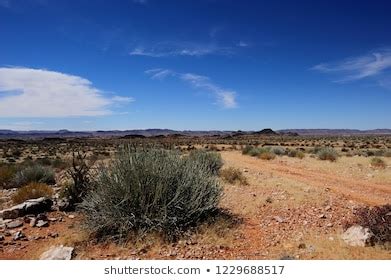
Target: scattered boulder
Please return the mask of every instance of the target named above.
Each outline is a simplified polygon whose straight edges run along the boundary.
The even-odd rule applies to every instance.
[[[26,238],[25,234],[21,231],[18,231],[14,234],[13,239],[15,241],[25,239],[26,239]]]
[[[62,244],[61,246],[53,247],[52,247],[47,251],[43,253],[40,257],[40,260],[71,260],[74,248],[72,247],[64,247]]]
[[[48,221],[40,220],[39,219],[35,226],[39,228],[44,227],[48,227],[49,225]]]
[[[6,238],[2,235],[0,235],[0,241],[4,241],[5,239]]]
[[[350,227],[342,234],[342,238],[348,245],[353,246],[359,246],[363,247],[367,246],[371,244],[371,241],[374,236],[372,232],[369,228],[365,228],[359,225],[354,225]]]
[[[10,229],[17,228],[23,226],[23,221],[21,220],[13,220],[15,221],[8,222],[6,225],[7,228]]]
[[[28,214],[38,214],[43,212],[50,211],[53,204],[53,201],[48,198],[43,197],[35,199],[31,199],[7,209],[0,211],[0,216],[4,219],[15,219],[19,217],[21,217]]]

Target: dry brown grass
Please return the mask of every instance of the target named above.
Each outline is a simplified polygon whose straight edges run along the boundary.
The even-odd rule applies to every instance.
[[[238,183],[242,185],[248,185],[248,183],[246,177],[245,177],[240,169],[232,167],[230,167],[220,170],[220,177],[225,181],[231,184],[235,184]]]
[[[267,160],[271,160],[275,159],[276,155],[274,153],[270,152],[264,152],[260,154],[259,157],[260,159]]]
[[[385,161],[378,157],[373,157],[375,158],[372,158],[370,163],[372,167],[377,168],[383,169],[386,168],[386,164]]]
[[[37,183],[33,182],[17,190],[17,191],[12,197],[13,202],[17,204],[21,203],[29,199],[33,199],[41,197],[51,197],[53,193],[53,192],[52,188],[45,184],[41,183]]]

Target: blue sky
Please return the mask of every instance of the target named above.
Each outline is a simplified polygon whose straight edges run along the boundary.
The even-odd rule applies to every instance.
[[[0,129],[65,129],[78,130],[160,128],[199,130],[257,130],[267,127],[275,129],[294,128],[391,128],[391,1],[297,1],[169,0],[75,1],[25,0],[0,0]]]

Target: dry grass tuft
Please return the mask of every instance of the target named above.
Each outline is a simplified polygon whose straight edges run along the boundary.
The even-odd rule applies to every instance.
[[[248,185],[248,183],[246,177],[245,177],[240,169],[232,167],[229,167],[220,171],[220,177],[224,179],[223,180],[231,184],[240,183],[238,184],[244,185]]]
[[[53,192],[52,188],[47,185],[46,184],[33,182],[28,185],[21,188],[17,190],[17,191],[12,197],[13,202],[17,204],[21,203],[29,199],[33,199],[41,197],[51,197],[53,193]]]
[[[375,158],[372,158],[370,163],[372,167],[377,168],[383,169],[386,168],[386,164],[385,161],[378,157],[373,157]]]

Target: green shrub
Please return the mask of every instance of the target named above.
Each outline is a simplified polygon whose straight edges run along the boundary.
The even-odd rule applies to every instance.
[[[189,155],[189,159],[197,161],[204,165],[208,171],[209,170],[213,175],[217,175],[219,171],[223,165],[223,162],[220,154],[216,152],[208,152],[204,150],[192,150]]]
[[[222,189],[218,182],[217,177],[213,175],[200,156],[181,156],[178,152],[158,149],[134,150],[128,148],[120,152],[117,158],[108,166],[101,165],[93,179],[93,187],[80,205],[86,216],[86,226],[99,238],[113,237],[124,241],[131,231],[138,234],[154,231],[161,232],[169,239],[173,239],[188,227],[196,225],[210,214],[215,211],[222,194]]]
[[[243,185],[247,185],[248,183],[245,177],[240,169],[232,167],[227,167],[229,168],[222,169],[220,172],[220,177],[227,182],[231,184],[239,183],[239,184]]]
[[[17,171],[17,170],[15,166],[10,164],[3,164],[5,165],[0,165],[0,189],[2,188],[6,189],[12,187],[12,180],[15,175]]]
[[[386,164],[384,160],[378,157],[373,157],[375,158],[372,158],[370,163],[372,167],[376,168],[380,168],[384,169],[386,166]]]
[[[249,152],[255,147],[248,145],[246,145],[242,150],[242,154],[246,155],[250,153]]]
[[[16,173],[13,179],[13,183],[16,187],[20,187],[24,185],[26,185],[32,182],[44,183],[50,185],[56,184],[55,183],[55,179],[53,170],[49,167],[45,167],[40,165],[31,165],[21,170]]]
[[[302,151],[294,150],[290,150],[287,155],[290,157],[296,157],[300,159],[304,158],[305,156],[305,155]]]
[[[33,199],[43,197],[51,197],[53,193],[53,192],[52,188],[45,184],[33,182],[28,185],[18,189],[17,191],[12,197],[13,202],[17,204],[21,203],[29,199]]]
[[[248,155],[255,157],[258,157],[260,154],[265,153],[270,151],[270,149],[269,148],[259,147],[253,147],[248,153]]]
[[[318,158],[321,160],[323,160],[336,161],[338,157],[338,153],[332,148],[328,147],[324,147],[326,148],[321,148],[317,153]]]
[[[274,153],[276,155],[280,156],[285,155],[286,151],[285,148],[281,147],[272,147],[270,150],[270,152]]]

